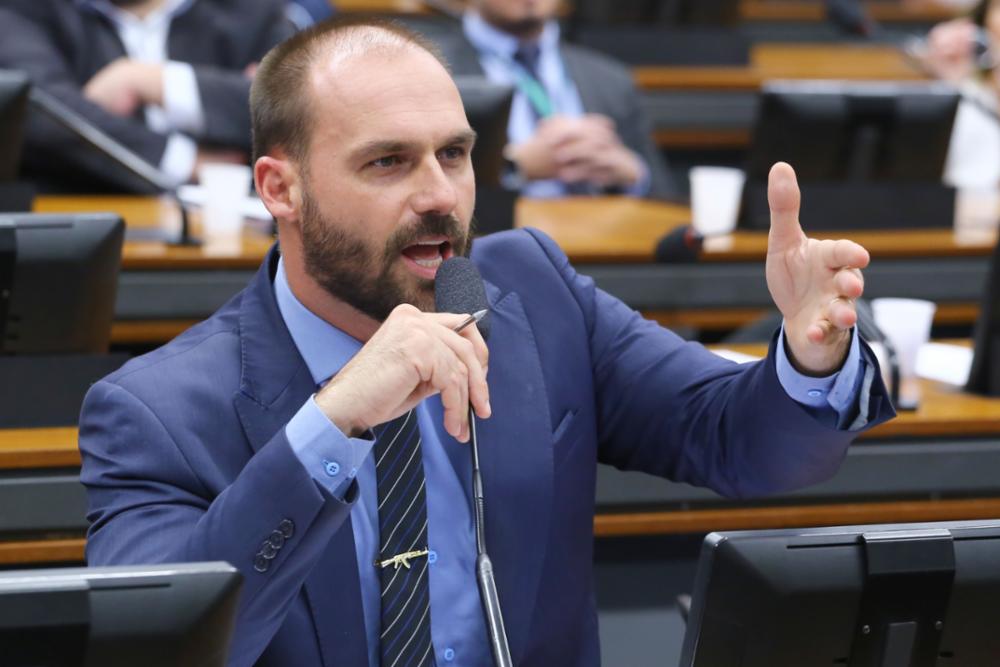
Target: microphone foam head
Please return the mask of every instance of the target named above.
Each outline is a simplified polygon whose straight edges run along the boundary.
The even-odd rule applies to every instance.
[[[435,280],[435,305],[437,312],[464,314],[470,314],[489,308],[481,275],[473,262],[465,257],[452,257],[444,262],[437,270]],[[490,313],[489,313],[476,325],[484,339],[488,339],[490,325]]]

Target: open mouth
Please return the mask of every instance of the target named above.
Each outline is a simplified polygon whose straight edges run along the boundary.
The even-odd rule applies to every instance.
[[[421,240],[403,249],[401,253],[412,271],[425,278],[433,279],[440,264],[454,255],[451,241],[445,237],[437,237]]]

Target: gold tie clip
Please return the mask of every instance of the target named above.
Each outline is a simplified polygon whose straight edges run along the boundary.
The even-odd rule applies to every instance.
[[[388,559],[381,561],[375,560],[375,566],[383,568],[393,565],[398,570],[401,565],[409,570],[410,566],[410,559],[417,558],[421,556],[426,556],[430,553],[427,548],[408,552],[396,555]]]

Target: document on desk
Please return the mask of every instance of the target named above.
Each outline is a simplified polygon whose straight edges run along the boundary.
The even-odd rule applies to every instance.
[[[925,344],[920,348],[916,363],[916,373],[919,377],[961,387],[967,383],[973,356],[972,348],[956,345],[930,342]]]

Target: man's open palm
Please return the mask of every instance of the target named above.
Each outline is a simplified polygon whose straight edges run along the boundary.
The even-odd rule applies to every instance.
[[[787,163],[776,163],[769,174],[768,195],[771,217],[766,266],[766,276],[769,290],[775,303],[785,318],[785,334],[793,364],[801,371],[814,375],[827,375],[840,369],[850,344],[850,331],[857,319],[853,302],[863,293],[863,280],[860,270],[869,264],[869,253],[859,244],[846,240],[818,240],[806,238],[799,222],[800,194],[794,171]]]

